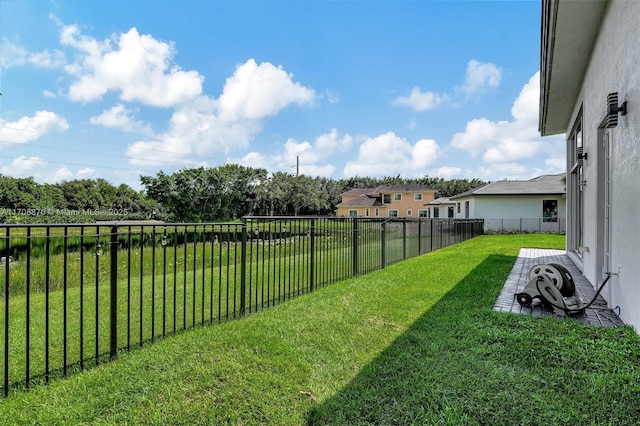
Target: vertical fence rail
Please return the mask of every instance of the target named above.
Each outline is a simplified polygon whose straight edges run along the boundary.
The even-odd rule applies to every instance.
[[[2,320],[3,355],[2,384],[5,397],[14,389],[24,389],[116,358],[120,350],[131,350],[157,338],[203,324],[227,320],[265,309],[332,283],[373,271],[414,256],[471,238],[483,232],[483,221],[429,219],[297,217],[244,217],[242,223],[171,224],[158,222],[43,225],[0,225],[0,280],[5,279],[0,294],[4,299]]]

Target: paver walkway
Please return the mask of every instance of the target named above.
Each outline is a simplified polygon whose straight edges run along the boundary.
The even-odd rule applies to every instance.
[[[528,282],[528,274],[530,269],[537,264],[556,263],[563,265],[568,269],[574,281],[577,294],[580,298],[583,305],[591,301],[596,291],[569,258],[564,250],[559,250],[528,248],[522,248],[509,276],[506,281],[501,293],[496,302],[493,309],[498,311],[539,316],[546,315],[557,316],[550,307],[539,304],[528,307],[522,307],[515,298],[515,294],[522,291]],[[592,325],[610,327],[618,327],[624,324],[613,311],[607,307],[605,300],[599,295],[595,302],[582,313],[574,315],[567,318]]]

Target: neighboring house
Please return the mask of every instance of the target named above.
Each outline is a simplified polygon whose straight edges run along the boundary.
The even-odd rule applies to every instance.
[[[485,231],[516,229],[523,231],[556,231],[563,224],[566,217],[565,181],[565,173],[553,175],[545,175],[524,181],[499,181],[450,197],[450,201],[455,202],[455,218],[480,219],[485,219]],[[505,220],[512,225],[504,226]],[[523,230],[523,219],[526,223]]]
[[[336,215],[354,217],[427,217],[425,203],[433,200],[436,190],[430,189],[424,186],[415,184],[380,186],[375,188],[359,189],[353,189],[341,194],[341,202],[336,205]]]
[[[455,216],[454,210],[456,205],[456,203],[449,198],[445,197],[440,197],[424,205],[427,207],[427,217],[434,218],[454,218]]]
[[[542,0],[540,121],[539,128],[542,135],[565,134],[567,150],[567,253],[593,286],[599,288],[606,278],[611,277],[601,292],[611,309],[618,307],[620,318],[638,332],[640,328],[640,284],[640,263],[638,256],[640,245],[640,74],[640,1],[588,1]]]

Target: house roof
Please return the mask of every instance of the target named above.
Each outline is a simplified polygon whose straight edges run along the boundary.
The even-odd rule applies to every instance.
[[[376,196],[375,195],[372,188],[355,188],[341,194],[343,196],[353,196],[372,195]]]
[[[494,182],[478,188],[450,197],[451,200],[472,196],[503,195],[533,195],[556,194],[566,194],[566,186],[564,181],[565,173],[551,175],[545,175],[524,181],[506,181],[508,180]]]
[[[430,205],[434,205],[451,204],[455,204],[454,200],[453,202],[449,197],[440,197],[428,203],[424,204],[425,206]]]
[[[399,192],[437,192],[437,190],[431,189],[423,185],[415,184],[407,184],[403,185],[384,185],[377,188],[380,193]]]
[[[379,197],[382,193],[415,192],[437,192],[437,190],[431,189],[425,186],[417,184],[406,184],[404,185],[383,185],[373,188],[355,188],[341,194],[341,196],[360,196]]]
[[[566,132],[581,87],[592,49],[600,29],[600,25],[608,2],[598,1],[542,0],[542,11],[540,72],[540,99],[539,130],[543,136],[557,134]]]
[[[376,198],[371,197],[367,195],[361,195],[352,199],[336,204],[336,207],[379,207],[384,205]]]

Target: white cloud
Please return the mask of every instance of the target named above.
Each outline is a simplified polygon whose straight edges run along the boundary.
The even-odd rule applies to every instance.
[[[0,66],[7,69],[15,67],[31,65],[40,68],[47,68],[51,69],[60,68],[65,64],[66,60],[63,52],[59,50],[50,51],[46,50],[39,52],[29,52],[25,47],[18,43],[15,43],[4,37],[0,41]]]
[[[470,96],[483,91],[487,88],[494,88],[499,86],[502,76],[502,70],[494,64],[490,63],[481,63],[474,59],[472,59],[467,65],[464,84],[458,89],[462,92]]]
[[[61,167],[56,170],[47,180],[48,183],[55,183],[65,181],[73,180],[74,176],[73,172],[67,168],[65,167]]]
[[[408,106],[419,112],[427,110],[434,109],[442,104],[450,101],[449,95],[436,93],[427,91],[428,92],[422,92],[419,87],[415,86],[407,97],[399,97],[392,101],[392,105],[397,106]]]
[[[340,100],[340,94],[338,91],[334,91],[326,89],[328,90],[325,91],[327,100],[330,104],[335,104],[339,102]]]
[[[227,163],[237,163],[249,167],[255,167],[264,168],[271,172],[282,171],[289,173],[295,172],[296,166],[300,166],[300,173],[311,176],[321,176],[330,177],[335,171],[335,165],[326,162],[333,159],[336,154],[347,151],[353,143],[353,138],[348,134],[340,135],[336,129],[332,129],[330,132],[320,135],[312,142],[305,141],[299,142],[291,138],[286,141],[282,152],[268,156],[255,152],[251,152],[239,159],[227,159]]]
[[[68,181],[78,179],[88,179],[93,178],[97,175],[94,169],[87,167],[83,168],[79,170],[75,173],[66,167],[59,167],[52,175],[46,177],[46,183],[55,183],[64,181]]]
[[[262,121],[266,118],[274,115],[290,104],[311,104],[316,92],[293,81],[291,76],[280,67],[276,67],[269,63],[258,64],[251,58],[243,65],[237,68],[235,74],[227,79],[220,98],[216,100],[205,96],[200,96],[183,105],[172,114],[168,132],[157,136],[156,140],[135,142],[126,150],[131,164],[146,165],[168,160],[180,164],[191,161],[195,157],[199,158],[246,148],[262,129]]]
[[[346,164],[343,172],[344,176],[383,176],[401,174],[405,176],[425,174],[424,168],[431,164],[438,158],[440,150],[436,142],[432,140],[422,139],[413,145],[391,132],[368,139],[360,145],[357,161],[351,161]]]
[[[99,116],[91,117],[90,121],[92,124],[101,125],[111,128],[116,128],[128,132],[138,132],[150,136],[155,135],[150,125],[138,120],[137,122],[134,117],[138,110],[127,109],[123,104],[119,104],[108,110],[104,110]]]
[[[91,168],[87,167],[81,169],[75,174],[75,178],[80,179],[90,178],[94,176],[95,176],[95,170]]]
[[[542,138],[537,130],[538,117],[539,73],[535,73],[524,86],[511,109],[512,121],[492,121],[486,118],[475,119],[468,122],[464,132],[457,133],[452,137],[451,146],[467,152],[473,157],[481,157],[483,162],[498,173],[513,175],[522,169],[516,162],[539,158],[564,156],[564,145],[555,138]],[[562,171],[564,166],[559,170],[553,170],[552,172]]]
[[[451,179],[461,175],[462,173],[462,168],[456,167],[442,166],[431,171],[429,174],[438,177],[445,179]]]
[[[221,120],[228,122],[242,120],[258,120],[275,115],[282,109],[293,103],[302,105],[312,103],[316,95],[314,91],[292,81],[292,75],[268,62],[258,65],[253,58],[237,68],[233,76],[227,78],[223,92],[217,102]]]
[[[269,158],[260,153],[256,152],[249,152],[244,156],[238,159],[227,159],[226,163],[231,164],[238,164],[242,165],[246,167],[257,168],[263,168],[269,170],[270,166],[272,166],[272,163],[270,163]]]
[[[442,106],[457,107],[464,105],[472,96],[483,92],[488,88],[493,88],[498,87],[501,81],[502,71],[499,67],[491,63],[482,63],[474,59],[468,61],[464,83],[460,86],[456,87],[451,94],[428,91],[423,91],[416,85],[408,96],[400,96],[392,101],[392,105],[397,106],[407,106],[418,112],[435,109]]]
[[[38,157],[27,157],[23,155],[18,157],[13,160],[9,166],[5,166],[0,169],[0,174],[15,177],[25,177],[30,175],[32,171],[36,170],[39,167],[47,164],[45,161]]]
[[[25,116],[14,122],[8,122],[0,119],[0,147],[4,144],[25,144],[38,139],[45,134],[51,132],[59,132],[69,130],[69,125],[65,119],[54,113],[46,110],[36,111],[33,117]]]
[[[423,169],[433,163],[439,157],[439,148],[436,142],[431,139],[420,139],[413,147],[411,153],[411,170]]]
[[[539,175],[544,174],[539,172],[532,172],[526,165],[517,163],[502,163],[498,164],[493,164],[488,167],[482,166],[478,168],[475,174],[480,179],[487,181],[492,181],[508,179],[509,180],[514,180],[535,177],[532,175]]]
[[[66,66],[65,70],[76,79],[69,88],[69,98],[75,101],[88,102],[99,99],[109,91],[119,92],[122,101],[136,101],[147,105],[165,107],[176,105],[201,94],[203,78],[197,71],[183,71],[172,61],[176,53],[173,44],[159,41],[149,35],[139,34],[136,28],[131,28],[128,32],[115,35],[109,40],[99,41],[87,36],[83,36],[76,25],[62,27],[61,36],[61,44],[76,49],[77,53],[74,63]]]

